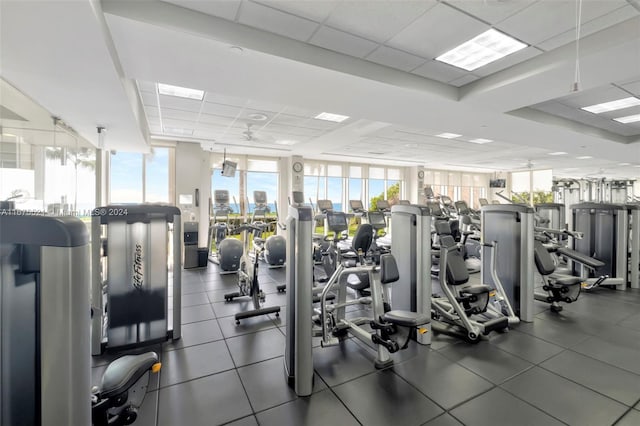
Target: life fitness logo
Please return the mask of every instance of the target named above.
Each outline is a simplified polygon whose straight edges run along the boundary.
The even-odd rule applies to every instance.
[[[143,269],[143,253],[141,244],[136,244],[135,250],[133,270],[133,287],[139,290],[143,289],[144,280]]]

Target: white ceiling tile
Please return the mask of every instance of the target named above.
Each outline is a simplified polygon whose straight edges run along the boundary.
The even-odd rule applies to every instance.
[[[240,115],[244,108],[240,107],[223,104],[209,102],[205,102],[202,111],[203,113],[215,115],[225,117],[233,118]]]
[[[218,126],[222,126],[227,127],[233,120],[233,118],[203,113],[200,116],[199,123],[203,125]]]
[[[445,2],[468,13],[492,24],[499,22],[525,8],[538,0],[512,0],[508,1],[502,0],[446,0]]]
[[[426,61],[426,59],[392,48],[384,46],[380,46],[365,58],[368,60],[380,64],[405,71],[410,71]]]
[[[178,110],[167,108],[162,108],[161,111],[163,120],[168,119],[175,119],[194,122],[194,126],[198,120],[198,116],[199,116],[198,112]]]
[[[468,74],[466,71],[438,61],[431,60],[411,72],[415,74],[442,82],[447,82],[459,78]]]
[[[190,0],[163,0],[163,1],[210,15],[215,16],[229,20],[234,20],[241,2],[241,0],[218,0],[214,1]]]
[[[210,92],[206,92],[204,101],[215,103],[233,106],[242,107],[247,103],[247,98],[241,98],[229,96],[221,95],[216,93]]]
[[[376,43],[344,32],[333,29],[329,27],[323,26],[313,36],[310,41],[311,43],[319,46],[355,57],[364,57],[377,47]]]
[[[619,23],[638,15],[639,13],[636,9],[629,5],[615,10],[610,13],[603,15],[582,24],[581,29],[581,38],[589,35]],[[541,42],[537,46],[546,51],[552,50],[556,48],[574,41],[575,39],[575,28],[574,28],[563,33]]]
[[[500,59],[494,62],[488,64],[473,71],[477,76],[483,77],[494,73],[530,59],[544,52],[531,46]]]
[[[489,29],[489,26],[445,4],[440,3],[429,10],[386,43],[387,45],[428,58],[434,58],[447,51]]]
[[[339,2],[340,1],[326,0],[252,0],[258,3],[292,14],[318,22],[323,22],[329,15]]]
[[[450,84],[457,87],[461,87],[479,79],[479,77],[473,74],[468,74],[464,76],[448,82]]]
[[[159,95],[160,105],[161,108],[167,108],[178,109],[188,111],[199,111],[202,103],[202,101],[177,97],[173,96],[163,95]]]
[[[267,102],[249,99],[246,104],[248,108],[262,112],[269,116],[270,118],[281,111],[286,108],[283,105],[277,104],[271,102]]]
[[[244,2],[241,8],[240,14],[238,22],[287,37],[303,41],[306,41],[316,29],[318,24],[312,21],[286,13],[252,2]]]
[[[529,44],[535,45],[543,41],[575,28],[576,18],[576,1],[554,1],[552,8],[549,1],[539,1],[496,25],[497,28]],[[587,22],[597,17],[611,12],[627,4],[625,0],[591,0],[583,2],[582,13],[582,21]]]
[[[331,26],[378,42],[383,42],[392,37],[430,8],[436,5],[436,0],[407,1],[401,0],[393,1],[346,1],[339,3],[325,23]]]

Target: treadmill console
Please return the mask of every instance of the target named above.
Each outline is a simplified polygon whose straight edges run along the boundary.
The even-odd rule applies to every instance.
[[[390,205],[388,201],[386,200],[378,200],[377,203],[377,207],[379,211],[386,212],[390,211]]]
[[[327,222],[329,230],[337,234],[342,232],[348,230],[348,223],[346,214],[342,212],[327,211]]]
[[[368,220],[372,227],[376,230],[383,229],[387,227],[386,222],[384,213],[383,213],[379,211],[370,211],[372,212],[368,212]]]
[[[331,200],[317,200],[317,206],[318,210],[322,213],[326,213],[329,211],[333,211],[333,205]]]
[[[361,200],[349,200],[350,207],[353,212],[356,213],[361,213],[365,212],[363,204]]]

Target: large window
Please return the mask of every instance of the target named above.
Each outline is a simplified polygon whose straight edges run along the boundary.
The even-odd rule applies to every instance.
[[[110,160],[110,183],[109,198],[111,203],[171,202],[170,179],[169,167],[171,161],[170,157],[172,148],[162,147],[153,147],[151,153],[147,154],[122,152],[112,153]]]
[[[362,179],[362,167],[358,166],[349,166],[348,191],[348,200],[360,200],[364,202],[363,191],[364,179]]]
[[[169,148],[154,147],[151,153],[145,156],[145,202],[159,202],[170,203],[169,178]]]
[[[268,203],[270,210],[275,213],[275,202],[277,201],[278,193],[278,173],[268,172],[258,172],[248,171],[246,180],[247,184],[247,195],[249,199],[249,212],[253,213],[255,206],[253,195],[254,191],[266,191]]]
[[[552,184],[552,170],[542,170],[519,172],[513,172],[511,175],[511,186],[512,200],[516,202],[526,203],[530,203],[530,193],[533,192],[533,204],[549,202],[553,202],[553,195],[551,190]],[[530,187],[533,182],[533,188]]]
[[[212,201],[215,203],[213,196],[215,190],[227,190],[229,194],[229,204],[234,213],[240,213],[240,205],[241,201],[240,194],[240,172],[237,170],[234,177],[225,177],[221,175],[222,170],[214,167],[212,175]]]

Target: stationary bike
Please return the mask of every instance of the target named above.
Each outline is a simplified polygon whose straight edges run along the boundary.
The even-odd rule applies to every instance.
[[[137,355],[125,355],[110,363],[102,376],[101,385],[92,389],[91,401],[92,405],[92,425],[97,426],[110,426],[131,425],[137,418],[137,410],[142,404],[147,390],[150,374],[160,372],[161,365],[155,352],[149,352]]]
[[[242,233],[242,239],[243,251],[240,259],[238,273],[238,285],[239,291],[230,293],[224,295],[225,301],[230,302],[235,298],[247,296],[252,298],[254,309],[252,310],[241,312],[235,314],[236,325],[240,325],[240,320],[246,318],[273,313],[278,317],[280,310],[280,306],[268,307],[260,307],[266,298],[264,292],[259,288],[258,273],[260,251],[264,249],[260,247],[255,247],[255,253],[253,257],[249,256],[250,235],[252,232],[259,231],[261,228],[248,224],[243,224],[233,229],[232,234],[238,234]]]

